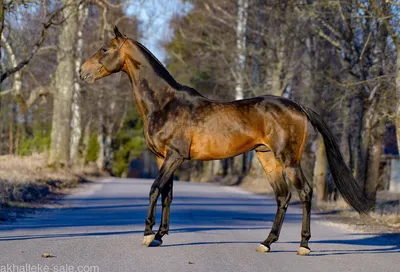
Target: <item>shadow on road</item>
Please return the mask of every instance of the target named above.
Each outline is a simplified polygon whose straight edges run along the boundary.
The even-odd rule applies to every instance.
[[[359,249],[333,250],[322,250],[312,251],[311,256],[341,255],[355,254],[396,253],[400,253],[400,234],[394,233],[370,234],[372,233],[355,233],[348,236],[356,236],[358,237],[353,239],[331,240],[310,240],[310,247],[316,244],[322,244],[327,245],[334,244],[343,245],[358,246],[377,247],[375,248]],[[288,243],[298,244],[298,241],[292,241]]]
[[[148,206],[148,199],[144,197],[112,197],[80,198],[68,198],[67,206],[41,209],[37,215],[32,210],[22,222],[0,224],[0,241],[22,240],[52,238],[83,237],[113,235],[142,234]],[[237,230],[266,229],[270,227],[275,214],[266,212],[271,205],[275,211],[275,203],[264,202],[260,204],[260,200],[236,197],[198,197],[184,196],[175,198],[171,210],[171,228],[170,233],[193,232],[224,230]],[[76,227],[116,227],[115,231],[104,231],[82,232]],[[301,222],[301,214],[294,213],[287,216],[287,222]],[[27,235],[12,236],[12,230],[27,230]],[[157,218],[159,223],[161,211],[161,206],[157,205]],[[49,228],[49,234],[42,233]],[[174,229],[174,225],[180,226]]]
[[[81,198],[68,198],[67,202],[69,206],[65,206],[43,209],[37,216],[33,214],[29,217],[16,224],[9,223],[0,225],[0,242],[41,239],[95,237],[117,235],[142,235],[144,226],[144,219],[147,213],[148,197],[111,197]],[[229,197],[201,197],[188,195],[175,197],[172,207],[171,220],[172,225],[169,233],[199,232],[225,230],[258,230],[262,229],[266,231],[271,227],[275,214],[275,202],[262,200],[262,198],[250,198],[246,195],[240,196],[236,195]],[[378,235],[368,234],[355,234],[354,238],[342,240],[311,240],[311,248],[317,244],[324,244],[327,249],[333,244],[368,247],[366,249],[332,250],[328,249],[311,251],[313,256],[377,253],[400,253],[400,235],[387,233]],[[258,244],[259,241],[197,241],[189,243],[166,244],[162,247],[171,247],[194,246],[218,244]],[[292,222],[301,225],[301,210],[293,209],[286,215],[285,222]],[[20,235],[15,235],[12,230],[26,230],[26,234]],[[86,230],[78,227],[95,227]],[[290,252],[272,250],[271,253],[284,252]],[[158,206],[158,220],[160,216],[160,206]],[[288,242],[298,244],[300,241]],[[174,225],[180,226],[174,229]]]

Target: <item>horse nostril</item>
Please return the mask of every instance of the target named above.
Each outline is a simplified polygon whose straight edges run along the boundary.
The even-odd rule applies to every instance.
[[[79,69],[79,73],[80,75],[82,70],[80,69]]]

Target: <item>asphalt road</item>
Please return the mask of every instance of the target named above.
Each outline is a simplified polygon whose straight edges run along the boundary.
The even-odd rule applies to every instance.
[[[386,235],[370,235],[329,224],[314,214],[312,220],[311,256],[296,256],[300,238],[301,218],[300,209],[289,207],[280,240],[272,245],[272,250],[268,253],[261,253],[254,251],[260,241],[265,240],[271,226],[276,207],[273,198],[250,194],[234,187],[221,187],[217,185],[175,182],[174,187],[174,200],[171,211],[171,230],[169,235],[164,237],[164,244],[158,248],[148,248],[141,245],[148,200],[147,196],[151,180],[117,179],[107,179],[84,186],[80,191],[61,200],[59,205],[28,215],[14,223],[0,225],[0,271],[10,271],[41,272],[46,265],[50,271],[98,271],[102,272],[137,271],[320,271],[400,271],[400,246],[399,241]],[[51,254],[54,258],[42,258],[43,253]],[[157,219],[161,216],[159,206]]]

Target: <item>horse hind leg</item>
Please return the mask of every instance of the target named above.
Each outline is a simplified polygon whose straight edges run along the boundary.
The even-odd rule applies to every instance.
[[[300,164],[297,166],[293,167],[286,170],[290,179],[297,190],[298,194],[303,206],[302,228],[301,233],[301,241],[299,249],[297,253],[299,255],[309,255],[311,251],[308,245],[308,242],[311,237],[310,222],[310,216],[312,196],[313,192],[312,187],[307,180],[304,175],[301,168]]]
[[[272,152],[257,152],[257,157],[262,166],[273,189],[276,198],[277,204],[277,212],[274,219],[273,225],[269,234],[267,238],[257,247],[256,251],[261,252],[269,252],[272,243],[278,240],[288,205],[291,195],[283,169],[282,164],[277,160]]]

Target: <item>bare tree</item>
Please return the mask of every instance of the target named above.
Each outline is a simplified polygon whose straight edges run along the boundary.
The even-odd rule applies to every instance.
[[[54,98],[52,127],[51,138],[51,143],[48,162],[51,164],[55,164],[68,165],[70,161],[70,136],[71,132],[70,127],[72,106],[75,74],[75,67],[74,52],[79,28],[78,17],[78,5],[71,5],[75,1],[65,0],[62,2],[66,7],[63,12],[65,17],[65,22],[64,22],[59,36],[57,58],[58,63],[55,75],[55,86],[56,88]]]
[[[81,84],[79,80],[79,70],[82,64],[83,37],[83,28],[85,24],[86,19],[88,15],[88,7],[84,4],[79,5],[78,17],[79,29],[77,35],[78,36],[77,41],[75,53],[75,77],[73,98],[72,109],[71,128],[70,151],[70,159],[72,163],[76,163],[79,153],[79,145],[82,133],[82,121],[80,105],[81,89]]]

